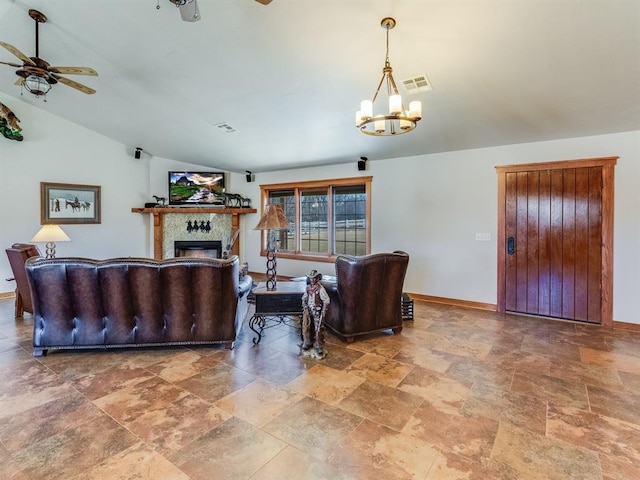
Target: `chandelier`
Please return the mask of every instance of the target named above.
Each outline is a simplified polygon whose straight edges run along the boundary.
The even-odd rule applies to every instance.
[[[421,118],[421,101],[411,101],[407,111],[404,106],[393,76],[389,58],[389,31],[396,26],[396,20],[390,17],[382,18],[381,25],[386,31],[386,54],[382,77],[378,85],[372,100],[365,100],[361,102],[360,109],[356,113],[356,126],[364,134],[376,136],[386,136],[406,133],[416,128],[418,122]],[[374,115],[374,107],[383,83],[386,87],[386,92],[388,99],[388,113]]]

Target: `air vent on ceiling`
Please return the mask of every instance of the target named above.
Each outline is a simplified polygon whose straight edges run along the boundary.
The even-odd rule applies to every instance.
[[[402,79],[402,83],[409,94],[414,94],[414,93],[430,91],[433,89],[426,75],[422,74],[409,79],[403,80]]]
[[[232,133],[236,132],[236,129],[227,123],[226,122],[222,122],[215,125],[216,127],[220,129],[226,133]]]

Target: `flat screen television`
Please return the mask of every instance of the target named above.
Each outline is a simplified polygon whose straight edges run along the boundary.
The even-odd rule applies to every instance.
[[[170,171],[168,174],[169,205],[204,205],[209,206],[220,205],[224,205],[224,199],[217,194],[224,193],[225,185],[225,176],[224,172],[203,172],[181,171]]]

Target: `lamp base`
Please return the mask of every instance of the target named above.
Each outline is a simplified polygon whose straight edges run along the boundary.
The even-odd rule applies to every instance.
[[[277,289],[276,259],[276,252],[272,249],[268,249],[267,254],[267,264],[266,277],[267,275],[266,285],[267,291],[276,291]]]
[[[56,250],[55,251],[56,246],[54,242],[47,242],[45,246],[46,250],[46,258],[49,259],[55,258]]]

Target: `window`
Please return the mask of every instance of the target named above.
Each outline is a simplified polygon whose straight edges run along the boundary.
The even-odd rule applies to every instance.
[[[290,224],[289,230],[276,232],[278,243],[278,256],[282,258],[292,258],[333,262],[338,254],[363,255],[370,253],[370,197],[371,177],[306,182],[291,184],[265,185],[261,187],[263,204],[280,204]],[[263,238],[262,252],[266,253],[266,234]]]

